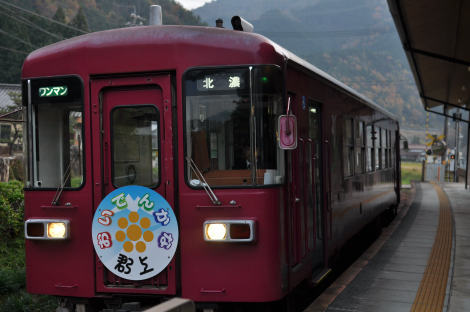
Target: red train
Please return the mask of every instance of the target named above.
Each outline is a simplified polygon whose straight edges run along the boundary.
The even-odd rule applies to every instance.
[[[22,70],[23,101],[27,111],[25,146],[26,171],[25,194],[27,288],[30,293],[55,295],[62,298],[64,308],[72,304],[93,312],[101,301],[110,309],[117,309],[125,302],[161,300],[176,296],[192,299],[202,307],[213,308],[227,302],[269,302],[282,299],[303,281],[319,282],[335,264],[334,260],[346,241],[385,210],[398,204],[400,187],[399,128],[397,119],[364,97],[263,36],[249,32],[207,27],[171,26],[148,26],[98,32],[63,41],[35,51],[27,57]]]

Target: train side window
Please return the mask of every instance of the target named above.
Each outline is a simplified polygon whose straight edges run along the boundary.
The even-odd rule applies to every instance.
[[[365,172],[365,129],[364,122],[362,121],[357,120],[355,126],[356,126],[355,135],[355,144],[356,154],[355,152],[356,160],[356,173],[360,174]]]
[[[353,137],[354,139],[353,132],[353,119],[350,117],[343,117],[343,173],[345,177],[352,176],[354,173],[354,144]]]
[[[381,154],[382,156],[381,139],[381,128],[379,127],[375,127],[374,135],[375,139],[374,138],[375,148],[375,166],[376,170],[378,170],[382,168],[382,161]]]
[[[137,106],[119,106],[113,109],[111,113],[112,167],[112,174],[113,184],[117,187],[122,187],[128,185],[139,185],[149,187],[156,187],[159,181],[158,132],[158,121],[159,116],[158,107],[151,105],[139,105]]]
[[[375,156],[374,151],[374,140],[375,136],[374,132],[373,127],[372,125],[368,125],[366,128],[367,148],[367,171],[370,172],[374,171],[375,169],[374,165],[375,161],[374,156]]]
[[[388,153],[387,149],[388,149],[387,130],[383,128],[382,129],[381,133],[382,139],[381,137],[382,147],[382,169],[384,169],[388,168],[388,156],[387,158]]]

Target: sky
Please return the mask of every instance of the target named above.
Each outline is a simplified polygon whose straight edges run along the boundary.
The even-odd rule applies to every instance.
[[[211,0],[174,0],[179,3],[185,8],[189,10],[191,10],[200,7],[206,3],[207,2],[211,2]]]

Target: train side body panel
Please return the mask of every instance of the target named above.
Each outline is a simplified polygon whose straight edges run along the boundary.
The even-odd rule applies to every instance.
[[[308,101],[316,102],[322,110],[322,140],[324,147],[322,170],[324,189],[324,204],[326,239],[326,260],[330,266],[334,266],[334,257],[348,240],[370,222],[388,208],[398,204],[397,163],[396,155],[397,145],[395,134],[398,129],[398,123],[395,118],[385,112],[365,103],[363,99],[352,94],[320,76],[302,69],[297,64],[293,64],[287,71],[287,92],[295,96],[297,109],[297,117],[299,125],[299,137],[307,139],[309,129],[308,112],[309,108]],[[387,151],[389,158],[387,168],[369,170],[365,167],[362,172],[358,172],[357,162],[353,174],[346,175],[344,171],[344,158],[343,149],[345,137],[344,136],[343,121],[345,117],[387,130],[391,137],[391,146]]]

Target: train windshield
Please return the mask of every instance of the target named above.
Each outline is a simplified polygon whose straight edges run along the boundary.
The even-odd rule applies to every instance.
[[[210,186],[253,186],[284,183],[284,153],[278,148],[277,135],[277,120],[283,112],[283,82],[281,70],[275,66],[261,66],[256,67],[201,69],[188,71],[185,76],[185,108],[186,122],[185,126],[186,158],[198,169],[194,170],[190,166],[186,166],[186,176],[191,186],[198,187],[203,183],[195,171],[199,170],[204,178]]]
[[[52,188],[67,187],[78,188],[83,184],[82,116],[83,112],[82,89],[82,81],[76,77],[61,78],[42,79],[25,81],[23,89],[28,91],[25,102],[28,106],[28,113],[27,138],[25,146],[27,159],[25,186],[30,187]]]

